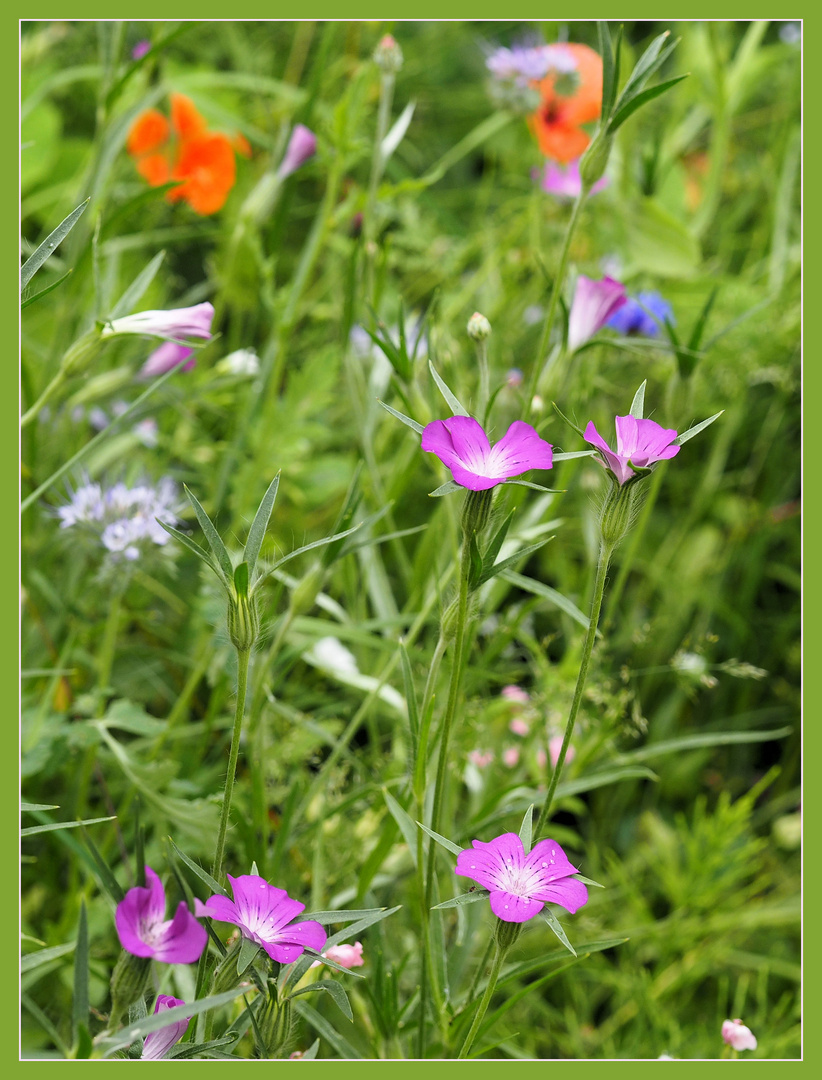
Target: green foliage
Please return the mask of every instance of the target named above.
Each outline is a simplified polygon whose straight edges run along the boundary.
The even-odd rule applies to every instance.
[[[527,923],[505,960],[471,1054],[504,1059],[719,1058],[723,1019],[740,1015],[760,1040],[755,1058],[799,1057],[799,328],[799,49],[766,22],[599,24],[290,22],[78,23],[22,24],[22,271],[40,290],[23,294],[21,391],[28,410],[57,375],[68,349],[106,321],[132,311],[214,303],[214,337],[196,352],[196,367],[141,384],[136,375],[156,341],[111,337],[83,374],[70,373],[23,435],[22,776],[22,1045],[25,1056],[139,1057],[144,1035],[185,1014],[194,1018],[169,1057],[233,1060],[262,1052],[267,1004],[290,1001],[279,1057],[369,1059],[457,1057],[483,995],[493,929],[486,889],[467,890],[453,870],[457,851],[517,829],[527,849],[574,692],[596,558],[598,508],[607,480],[582,432],[628,411],[676,430],[680,453],[640,482],[634,525],[613,557],[585,692],[548,825],[589,888],[589,902],[572,917],[554,906]],[[585,200],[568,252],[572,274],[618,276],[631,296],[658,290],[674,311],[655,336],[621,336],[607,326],[573,359],[563,355],[564,328],[540,344],[570,210],[531,179],[544,165],[526,121],[489,105],[481,39],[512,45],[530,34],[596,46],[603,58],[608,187]],[[327,949],[362,938],[364,966],[351,969],[310,952],[278,969],[252,941],[233,953],[217,922],[200,966],[156,965],[160,989],[189,1003],[173,1016],[142,997],[119,1030],[108,1030],[110,974],[121,952],[112,914],[147,862],[165,881],[170,909],[224,891],[210,872],[234,712],[238,668],[225,623],[226,592],[259,611],[224,864],[230,874],[260,873],[329,930]],[[554,469],[495,488],[490,521],[473,542],[463,683],[446,760],[446,793],[437,832],[432,827],[432,791],[453,659],[448,620],[458,584],[463,490],[419,443],[425,424],[450,412],[476,416],[486,397],[466,323],[474,310],[490,320],[487,428],[492,444],[524,417],[554,446]],[[170,91],[189,95],[212,129],[249,140],[225,207],[206,217],[143,181],[125,147],[134,119],[148,108],[167,112]],[[154,484],[166,476],[185,492],[152,558],[116,561],[87,529],[60,526],[66,485]],[[295,123],[317,133],[317,154],[281,184],[269,214],[251,226],[242,208],[261,180],[275,174]],[[387,104],[372,50],[389,30],[405,55]],[[209,999],[212,969],[226,954],[246,984]],[[430,852],[434,867],[430,957],[422,939],[424,873]],[[520,703],[500,693],[512,684],[529,695]],[[143,38],[152,48],[135,62],[130,50]]]

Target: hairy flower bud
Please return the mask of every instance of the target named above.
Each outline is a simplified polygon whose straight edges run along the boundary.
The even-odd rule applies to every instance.
[[[602,505],[600,513],[600,529],[603,543],[614,548],[623,538],[630,528],[633,518],[637,488],[635,483],[629,483],[621,486],[613,477]]]
[[[475,312],[468,321],[466,329],[469,337],[473,340],[478,342],[487,339],[491,333],[491,325],[487,318],[479,312]]]
[[[487,524],[490,514],[493,497],[493,488],[476,491],[471,490],[467,491],[462,513],[462,524],[463,532],[466,538],[481,533]]]
[[[607,135],[604,129],[600,129],[583,156],[580,163],[580,176],[583,188],[586,193],[602,178],[607,167],[613,141],[613,136]]]
[[[518,922],[505,921],[497,917],[495,928],[495,939],[498,946],[502,949],[508,950],[515,943],[521,934],[522,924]]]
[[[272,979],[269,983],[269,996],[259,1022],[260,1033],[265,1043],[266,1054],[269,1058],[278,1056],[279,1052],[286,1048],[290,1040],[293,1022],[292,1004],[289,1000],[279,1001],[277,997],[276,984]]]
[[[123,1013],[142,996],[148,986],[151,962],[150,957],[139,957],[127,951],[123,950],[112,974],[110,985],[112,1004],[109,1027],[114,1029]]]
[[[392,35],[385,35],[380,41],[373,54],[373,59],[385,74],[396,73],[401,69],[403,62],[402,50]]]

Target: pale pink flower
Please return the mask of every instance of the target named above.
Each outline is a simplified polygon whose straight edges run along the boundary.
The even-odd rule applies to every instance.
[[[756,1050],[758,1041],[749,1028],[742,1023],[741,1018],[732,1020],[727,1019],[723,1022],[721,1032],[723,1040],[735,1050]]]
[[[469,752],[468,756],[468,760],[479,769],[484,768],[493,762],[494,756],[491,751],[481,751],[476,749]]]
[[[527,736],[529,734],[530,728],[527,722],[521,717],[514,717],[509,724],[509,728],[513,733],[523,737]]]
[[[530,696],[526,691],[515,685],[507,685],[501,689],[501,696],[508,700],[522,704],[527,704],[530,700]]]
[[[568,350],[573,352],[586,342],[604,326],[617,309],[627,301],[626,287],[608,276],[598,281],[579,274],[569,316],[568,331]]]
[[[503,762],[507,767],[512,768],[516,766],[519,762],[520,752],[517,747],[509,747],[504,750],[502,757]]]
[[[335,962],[346,969],[363,966],[363,945],[358,941],[353,944],[344,944],[332,946],[323,952],[322,956]],[[321,966],[321,961],[317,960],[312,963],[311,968]]]

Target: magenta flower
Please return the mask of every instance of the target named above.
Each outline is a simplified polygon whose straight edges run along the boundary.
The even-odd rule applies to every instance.
[[[537,843],[529,854],[525,853],[521,838],[515,833],[506,833],[487,843],[474,839],[472,848],[461,851],[457,859],[455,874],[470,878],[490,891],[490,906],[495,915],[503,921],[520,923],[536,916],[547,902],[559,904],[573,914],[588,901],[587,887],[572,876],[578,872],[570,863],[560,845],[554,840],[546,839]]]
[[[482,426],[474,418],[458,415],[446,420],[436,420],[427,425],[422,434],[422,450],[433,453],[451,470],[454,481],[473,491],[485,490],[532,469],[550,469],[552,465],[552,446],[540,437],[531,425],[521,421],[515,421],[503,437],[492,448]]]
[[[583,438],[596,447],[602,455],[600,462],[613,475],[621,486],[636,474],[630,466],[645,468],[661,460],[670,459],[678,454],[680,446],[671,445],[677,434],[676,430],[663,428],[653,420],[636,418],[630,415],[616,417],[617,451],[613,451],[599,434],[593,422],[588,422]]]
[[[579,275],[569,316],[568,337],[568,347],[571,352],[576,350],[602,328],[615,311],[627,301],[625,286],[608,276],[598,282],[583,275]]]
[[[273,960],[283,964],[293,963],[307,947],[318,953],[322,951],[327,939],[326,932],[319,923],[311,920],[299,923],[290,922],[305,910],[305,905],[289,897],[286,891],[272,886],[261,877],[254,875],[241,875],[235,878],[227,875],[232,887],[234,902],[222,895],[213,895],[203,904],[198,901],[196,905],[197,914],[237,925],[245,936],[260,945]]]
[[[140,39],[133,47],[131,53],[132,59],[135,61],[139,60],[149,52],[151,48],[151,42],[146,39]]]
[[[758,1041],[749,1028],[742,1023],[741,1019],[732,1020],[728,1019],[723,1022],[721,1031],[723,1040],[737,1051],[744,1050],[756,1050]]]
[[[544,191],[559,198],[574,199],[578,198],[582,189],[582,184],[579,163],[579,159],[574,159],[565,166],[553,161],[547,161],[541,177],[541,186]],[[592,186],[590,194],[596,193],[608,186],[610,181],[607,177],[603,177]]]
[[[279,177],[283,179],[290,175],[298,169],[316,153],[317,140],[313,132],[303,124],[296,124],[292,132],[286,151],[278,170]]]
[[[163,1058],[174,1044],[178,1042],[184,1035],[188,1026],[190,1018],[184,1018],[146,1036],[141,1056],[141,1060],[158,1060]],[[154,1009],[154,1015],[168,1010],[177,1006],[186,1005],[185,1001],[172,996],[159,994]]]
[[[150,957],[165,963],[191,963],[198,960],[207,942],[207,932],[190,912],[185,901],[181,901],[172,920],[164,921],[166,900],[163,886],[158,876],[150,867],[145,866],[147,887],[138,886],[128,890],[124,898],[117,906],[115,918],[116,927],[121,944],[126,951],[138,957]]]
[[[149,357],[140,370],[138,378],[150,378],[160,376],[180,364],[184,364],[183,370],[188,371],[195,366],[196,361],[193,355],[194,349],[169,341],[159,346]]]
[[[200,338],[209,339],[211,335],[211,325],[214,315],[214,309],[211,303],[206,302],[187,308],[143,311],[111,321],[103,328],[102,337],[125,334],[142,334],[173,339]]]

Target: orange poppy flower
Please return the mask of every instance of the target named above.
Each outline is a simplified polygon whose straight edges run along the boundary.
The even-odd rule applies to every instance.
[[[173,180],[181,182],[165,195],[169,202],[186,201],[197,214],[210,215],[222,208],[236,179],[236,166],[232,142],[226,135],[209,131],[205,120],[188,97],[176,93],[171,95],[171,123],[158,111],[152,108],[141,114],[134,123],[129,133],[126,145],[128,153],[134,158],[138,172],[152,186],[159,186]]]
[[[556,47],[570,53],[576,66],[576,85],[571,93],[563,94],[556,91],[557,76],[553,72],[536,85],[542,96],[542,103],[530,119],[530,124],[536,135],[541,152],[548,157],[565,164],[579,157],[589,145],[590,138],[580,125],[596,120],[600,116],[602,97],[602,58],[590,47],[580,44],[564,44]]]

